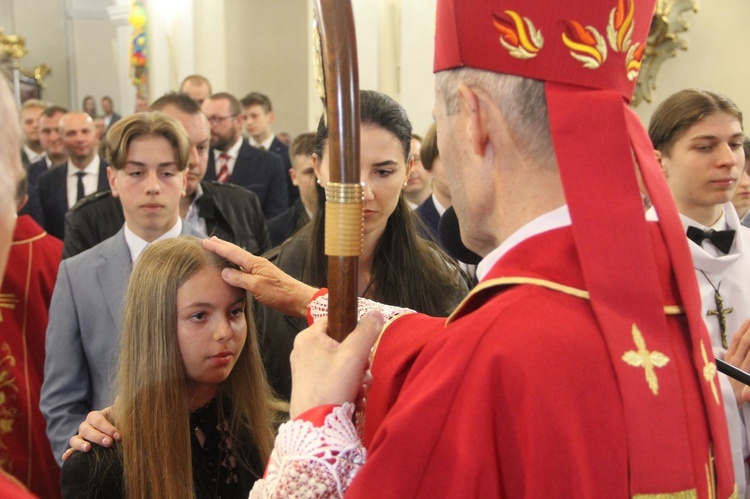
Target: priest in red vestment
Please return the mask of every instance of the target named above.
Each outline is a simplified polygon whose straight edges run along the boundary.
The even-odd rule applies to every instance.
[[[48,311],[62,253],[62,241],[49,235],[28,215],[18,217],[11,246],[7,269],[0,288],[0,467],[15,477],[30,490],[41,497],[48,498],[61,497],[60,480],[60,469],[55,460],[45,430],[46,425],[39,408],[39,401],[45,354],[45,336],[48,320]],[[25,189],[21,186],[16,198],[25,199]]]
[[[325,335],[325,318],[298,335],[292,355],[293,386],[290,410],[293,420],[281,426],[265,476],[256,483],[250,497],[542,497],[737,498],[716,366],[701,313],[697,284],[682,227],[644,128],[628,106],[641,64],[655,0],[438,0],[435,47],[436,101],[434,113],[440,148],[465,246],[484,257],[476,269],[481,282],[447,320],[365,303],[360,307],[381,309],[387,314],[369,313],[340,345]],[[238,264],[242,270],[224,270],[225,280],[250,290],[263,304],[302,314],[309,299],[312,317],[326,307],[325,295],[297,285],[259,259],[226,242],[208,241],[205,246]],[[355,400],[360,402],[369,367],[373,375],[365,412],[365,448],[352,421]],[[660,222],[645,221],[640,185],[654,202]]]
[[[18,187],[25,175],[18,153],[20,146],[20,131],[15,102],[5,80],[0,78],[0,134],[0,288],[4,289],[4,274],[8,260],[16,223],[18,204]],[[0,468],[0,489],[2,497],[9,499],[26,499],[34,497],[22,484],[23,480],[17,479]],[[13,412],[18,406],[12,406],[4,400],[0,409],[3,413],[0,419],[6,420],[1,424],[4,432],[9,426],[5,410]],[[3,367],[0,379],[3,384],[2,394],[8,398],[7,380],[14,375],[7,368]],[[12,331],[0,322],[0,342],[9,342]],[[4,442],[10,441],[6,432]],[[7,357],[4,350],[1,357]],[[6,296],[0,294],[0,299]],[[3,307],[3,312],[8,311]],[[40,476],[40,480],[46,479]],[[53,494],[49,497],[57,497]]]
[[[292,422],[282,425],[265,479],[257,483],[250,497],[289,493],[345,495],[355,497],[733,497],[737,495],[714,360],[700,312],[700,300],[681,224],[641,123],[628,106],[643,57],[654,8],[654,0],[437,0],[435,54],[436,88],[435,116],[440,147],[465,245],[484,257],[476,270],[481,282],[447,321],[407,313],[391,320],[379,336],[372,363],[372,384],[365,413],[366,453],[349,419],[380,319],[368,316],[340,346],[324,336],[325,320],[298,335],[293,354]],[[639,184],[644,185],[659,214],[659,224],[645,221]],[[229,282],[257,285],[256,276],[226,271]],[[254,274],[252,263],[231,249],[246,272]]]

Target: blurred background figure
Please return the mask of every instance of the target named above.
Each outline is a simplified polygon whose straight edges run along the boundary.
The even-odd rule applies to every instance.
[[[208,79],[202,75],[194,74],[186,77],[181,83],[179,92],[187,94],[200,105],[212,94],[212,88]]]
[[[280,140],[274,132],[272,126],[275,121],[275,115],[271,101],[266,95],[258,92],[251,92],[240,100],[245,118],[245,127],[250,145],[265,151],[271,152],[280,157],[283,163],[285,170],[289,171],[292,167],[289,152],[289,145]],[[290,206],[295,202],[299,195],[299,191],[293,184],[290,177],[287,177],[288,201]]]
[[[732,203],[737,211],[739,217],[743,226],[750,227],[750,141],[750,137],[745,137],[743,141],[743,148],[745,156],[744,168],[738,180],[738,184],[732,199]]]
[[[144,97],[140,96],[136,97],[135,112],[143,112],[148,110],[149,104],[148,100]]]
[[[276,135],[278,139],[285,144],[290,145],[292,141],[292,139],[289,133],[285,132],[280,132]]]
[[[70,159],[59,168],[53,168],[40,176],[37,184],[39,201],[41,208],[41,225],[53,236],[64,239],[64,219],[66,212],[82,198],[97,191],[106,189],[108,185],[106,171],[107,163],[98,153],[99,139],[92,117],[80,111],[63,115],[59,123],[59,130]]]
[[[39,119],[43,111],[47,106],[46,102],[36,99],[31,99],[24,102],[21,108],[20,115],[20,121],[23,134],[23,145],[21,149],[21,159],[24,167],[26,167],[42,158],[44,151],[40,142],[39,127]]]
[[[425,169],[421,157],[422,137],[416,134],[412,134],[411,145],[411,154],[414,160],[413,168],[410,174],[406,188],[404,190],[404,196],[411,209],[417,209],[430,195],[432,191],[432,178],[430,172]]]
[[[83,112],[87,113],[93,120],[97,117],[97,108],[96,101],[92,95],[88,95],[83,99],[82,108]]]
[[[19,215],[29,215],[41,225],[43,221],[37,190],[37,185],[39,177],[54,166],[60,165],[66,162],[68,158],[67,151],[60,136],[58,127],[61,117],[69,111],[61,106],[52,105],[44,109],[39,119],[39,130],[40,142],[43,148],[44,152],[41,158],[27,167],[27,183],[28,201],[19,212]]]
[[[315,151],[315,133],[304,133],[294,139],[289,152],[292,167],[288,171],[292,183],[299,194],[295,202],[284,212],[268,221],[268,227],[273,246],[278,246],[308,222],[316,211],[318,194],[316,188],[316,178],[313,166],[313,155]]]
[[[103,113],[102,117],[104,121],[105,130],[107,130],[122,117],[119,114],[115,112],[112,98],[109,96],[104,96],[101,100],[102,111]]]

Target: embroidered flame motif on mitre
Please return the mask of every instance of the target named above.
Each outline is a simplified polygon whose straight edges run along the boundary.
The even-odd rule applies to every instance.
[[[540,31],[536,29],[532,21],[528,18],[522,17],[516,12],[509,10],[503,11],[507,18],[497,14],[493,14],[495,18],[493,24],[500,34],[500,42],[508,51],[511,56],[521,59],[529,59],[535,57],[544,44],[544,39]]]
[[[629,7],[626,11],[625,4],[625,0],[618,0],[618,5],[610,12],[609,21],[607,28],[607,37],[611,47],[617,52],[626,52],[630,49],[632,36],[634,28],[634,12],[635,10],[633,0],[630,1]]]
[[[570,49],[571,56],[582,63],[585,68],[594,69],[600,67],[607,57],[607,46],[604,38],[594,27],[590,26],[584,27],[576,21],[566,21],[566,29],[562,36],[563,43]]]
[[[634,28],[634,18],[635,8],[633,0],[630,0],[629,5],[626,11],[625,0],[618,0],[618,5],[610,12],[609,21],[607,28],[607,37],[610,45],[615,52],[627,52],[625,61],[627,78],[631,81],[635,79],[639,74],[645,50],[645,46],[639,42],[632,44],[632,36]]]
[[[626,68],[627,76],[630,81],[634,80],[639,74],[645,52],[646,46],[639,43],[637,43],[631,46],[626,57]]]

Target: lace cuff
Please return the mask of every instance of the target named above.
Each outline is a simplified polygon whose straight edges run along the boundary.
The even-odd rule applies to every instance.
[[[386,323],[397,316],[406,313],[416,313],[411,309],[386,305],[364,298],[359,297],[358,300],[358,320],[361,320],[370,310],[378,310],[384,318]],[[328,315],[328,294],[325,288],[319,291],[313,298],[308,307],[308,321],[310,324]]]
[[[288,422],[280,426],[273,451],[263,479],[256,482],[250,494],[250,499],[257,499],[281,497],[342,497],[360,468],[365,462],[366,452],[358,436],[352,420],[354,405],[346,402],[343,406],[335,408],[325,419],[325,424],[320,427],[299,419]]]

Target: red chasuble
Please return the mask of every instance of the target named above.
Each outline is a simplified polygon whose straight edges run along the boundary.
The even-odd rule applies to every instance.
[[[631,343],[618,356],[611,355],[588,299],[570,227],[535,235],[507,252],[447,322],[415,314],[401,316],[386,327],[375,352],[365,424],[368,459],[347,493],[353,497],[626,497],[657,494],[661,497],[712,497],[715,489],[708,421],[701,395],[701,382],[712,385],[716,396],[709,403],[721,405],[713,362],[707,355],[704,370],[695,368],[674,278],[656,225],[650,226],[669,331],[623,331]],[[643,401],[642,414],[656,440],[639,442],[639,453],[628,447],[628,420],[623,414],[622,391]],[[630,490],[629,465],[647,470],[648,490]],[[619,386],[613,363],[623,362],[635,375],[627,386]]]
[[[17,223],[7,268],[0,290],[0,467],[14,476],[32,492],[43,498],[61,497],[59,467],[55,461],[45,432],[46,425],[39,409],[39,399],[44,370],[45,336],[48,320],[48,311],[62,253],[62,241],[46,234],[29,216],[20,216]]]

